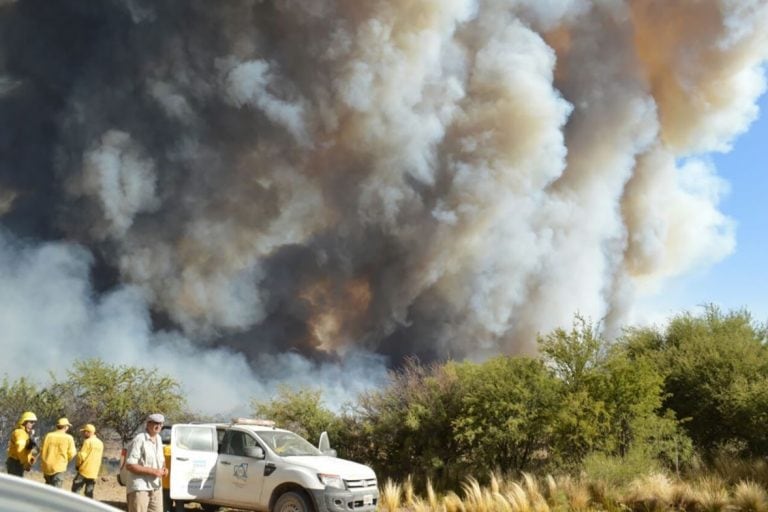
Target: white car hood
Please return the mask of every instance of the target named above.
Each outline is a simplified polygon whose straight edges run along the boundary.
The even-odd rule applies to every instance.
[[[371,468],[362,464],[339,458],[327,456],[289,456],[283,458],[287,462],[305,467],[320,473],[336,474],[347,480],[364,479],[368,479],[375,478],[375,474]]]

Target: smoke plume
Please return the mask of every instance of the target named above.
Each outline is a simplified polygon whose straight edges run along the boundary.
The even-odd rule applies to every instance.
[[[756,101],[765,89],[764,66],[768,53],[768,5],[762,0],[633,0],[606,2],[579,0],[236,0],[213,3],[202,0],[56,0],[0,0],[0,325],[6,354],[0,369],[12,376],[62,371],[72,359],[93,356],[113,362],[154,365],[181,378],[198,408],[237,407],[244,395],[222,402],[235,388],[248,395],[268,395],[276,382],[319,384],[335,403],[383,379],[385,369],[414,354],[424,361],[535,351],[535,334],[568,323],[575,311],[603,320],[609,332],[628,320],[637,294],[661,287],[667,278],[722,259],[735,249],[733,221],[719,212],[718,203],[727,186],[706,157],[710,151],[725,151],[758,115]]]

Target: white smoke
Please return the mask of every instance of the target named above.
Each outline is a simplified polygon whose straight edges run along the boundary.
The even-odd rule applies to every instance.
[[[0,323],[3,327],[3,373],[12,379],[24,376],[44,384],[49,382],[51,373],[63,379],[75,360],[98,358],[110,364],[154,368],[179,380],[188,402],[195,410],[208,414],[248,414],[247,405],[252,398],[265,401],[275,394],[277,383],[284,382],[294,386],[316,387],[321,382],[324,400],[332,407],[339,407],[369,387],[384,382],[386,377],[382,359],[370,355],[353,354],[342,364],[315,365],[295,353],[268,356],[249,364],[243,356],[225,348],[201,348],[177,332],[153,332],[147,305],[141,288],[127,286],[100,296],[94,295],[89,278],[89,268],[93,260],[86,249],[72,244],[52,243],[32,246],[0,230]],[[259,373],[269,371],[270,379],[259,379]]]
[[[151,159],[143,155],[141,150],[135,146],[129,134],[115,130],[110,130],[103,135],[97,146],[86,154],[83,171],[83,192],[98,198],[107,224],[106,228],[111,236],[118,237],[124,236],[130,228],[137,214],[151,211],[157,207],[155,165]]]
[[[768,4],[762,1],[702,0],[697,2],[548,0],[396,0],[382,3],[323,0],[232,1],[213,9],[193,3],[161,8],[140,0],[118,2],[123,39],[101,39],[95,64],[75,78],[61,118],[55,172],[66,188],[56,226],[79,245],[61,243],[5,250],[6,266],[50,259],[59,263],[46,270],[30,263],[14,272],[16,287],[4,289],[9,301],[50,312],[50,330],[22,324],[54,352],[66,344],[73,355],[95,350],[130,362],[147,349],[179,376],[194,370],[194,386],[225,391],[242,374],[256,393],[280,379],[254,377],[252,372],[271,368],[295,382],[322,382],[329,388],[374,385],[386,365],[414,352],[427,358],[471,357],[535,351],[535,334],[569,323],[575,311],[600,320],[613,332],[629,319],[638,295],[660,289],[671,278],[723,259],[735,249],[734,224],[717,207],[727,188],[706,153],[726,150],[757,116],[756,100],[766,88],[763,65],[768,57]],[[105,295],[95,294],[88,280],[91,254],[118,275]],[[149,311],[166,319],[170,332],[155,333]],[[67,302],[65,315],[44,298],[58,294]],[[0,198],[0,212],[10,212],[18,200]],[[26,274],[37,270],[52,273],[43,283]],[[313,360],[340,358],[343,363],[318,366]],[[43,285],[53,287],[45,297],[30,290]],[[4,195],[16,199],[21,191],[10,185]],[[109,350],[101,339],[124,340]]]

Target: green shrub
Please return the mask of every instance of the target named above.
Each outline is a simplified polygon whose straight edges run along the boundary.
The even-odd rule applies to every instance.
[[[645,450],[636,448],[629,451],[625,457],[612,456],[601,453],[594,453],[587,456],[583,463],[583,470],[589,480],[605,482],[610,487],[620,487],[626,485],[639,476],[660,473],[664,471],[658,461]]]

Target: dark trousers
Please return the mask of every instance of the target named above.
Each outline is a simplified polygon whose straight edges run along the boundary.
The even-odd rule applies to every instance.
[[[171,500],[170,494],[170,490],[163,488],[163,494],[164,512],[185,512],[184,502],[180,500]]]
[[[59,488],[63,487],[64,472],[58,472],[60,473],[55,473],[51,475],[44,475],[44,479],[46,484]]]
[[[6,461],[6,465],[7,473],[13,475],[21,477],[25,476],[24,475],[24,468],[21,462],[16,459],[8,457]]]
[[[71,491],[75,493],[79,493],[84,486],[85,488],[84,495],[92,499],[94,498],[95,479],[90,479],[83,477],[79,472],[75,477],[73,481]]]

